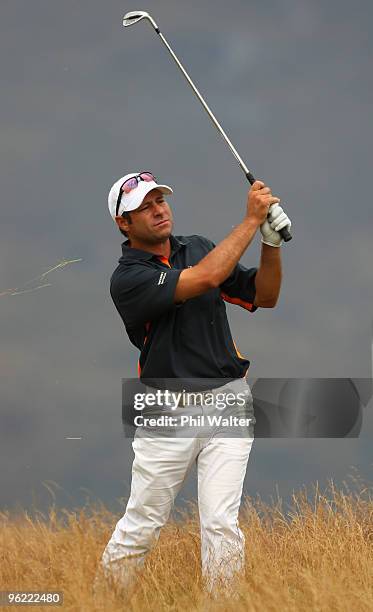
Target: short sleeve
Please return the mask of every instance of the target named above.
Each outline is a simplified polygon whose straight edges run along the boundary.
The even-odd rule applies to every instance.
[[[181,269],[162,269],[140,264],[126,266],[111,279],[110,292],[115,305],[125,324],[130,329],[146,323],[161,316],[174,306],[174,296]]]
[[[242,264],[237,264],[229,277],[220,285],[221,293],[221,297],[226,301],[240,306],[251,312],[255,312],[257,308],[254,303],[256,293],[255,280],[257,268],[246,269]]]

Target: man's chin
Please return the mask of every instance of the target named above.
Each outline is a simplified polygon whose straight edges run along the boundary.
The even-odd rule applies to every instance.
[[[156,230],[153,235],[154,241],[157,243],[161,243],[167,241],[170,237],[172,233],[173,228],[171,223],[166,223],[165,222],[164,227],[156,227],[155,230]]]
[[[168,227],[163,230],[151,235],[148,235],[144,240],[145,243],[146,241],[149,245],[153,244],[153,245],[165,243],[170,238],[172,231],[172,227],[171,229]]]

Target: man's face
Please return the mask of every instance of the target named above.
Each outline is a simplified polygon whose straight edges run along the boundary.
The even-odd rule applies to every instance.
[[[152,189],[145,197],[139,208],[133,211],[130,211],[131,223],[122,217],[116,217],[119,227],[127,232],[129,240],[134,243],[155,244],[164,242],[170,237],[173,226],[173,218],[171,210],[164,198],[164,194],[158,189]]]

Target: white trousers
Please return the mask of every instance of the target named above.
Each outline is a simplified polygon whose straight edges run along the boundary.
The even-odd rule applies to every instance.
[[[253,442],[252,434],[239,437],[226,437],[226,431],[220,427],[211,428],[204,437],[179,437],[164,435],[152,435],[143,428],[138,427],[132,444],[135,455],[132,468],[131,492],[124,515],[118,522],[102,556],[102,568],[109,574],[116,574],[123,588],[133,581],[137,569],[142,566],[146,555],[158,539],[161,529],[168,519],[176,497],[195,461],[198,475],[198,501],[201,535],[202,573],[208,590],[213,591],[216,586],[226,584],[244,567],[244,536],[238,525],[238,516],[247,464]],[[247,396],[245,414],[251,414],[254,422],[251,392],[244,378],[233,382],[234,391],[244,390]],[[196,407],[200,414],[212,411],[202,406]],[[232,382],[217,390],[232,389]]]

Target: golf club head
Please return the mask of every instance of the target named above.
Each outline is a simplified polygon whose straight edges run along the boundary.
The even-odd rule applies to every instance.
[[[154,20],[152,18],[147,12],[143,11],[132,11],[127,13],[126,13],[123,18],[123,27],[127,27],[139,22],[140,20],[145,19],[143,18],[148,19],[154,28],[154,29],[158,29],[158,27]]]

